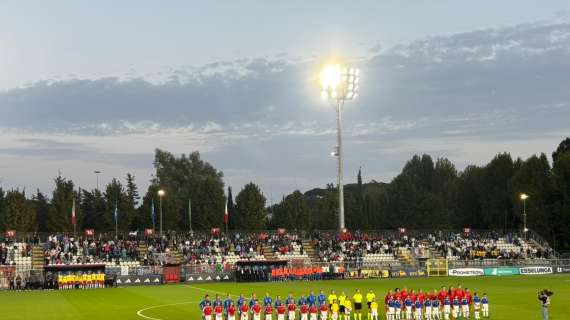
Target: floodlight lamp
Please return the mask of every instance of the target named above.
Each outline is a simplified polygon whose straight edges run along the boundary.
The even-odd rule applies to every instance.
[[[323,70],[321,73],[321,80],[322,88],[326,90],[328,89],[332,89],[332,90],[336,89],[339,85],[341,81],[341,70],[340,66],[336,65],[327,65]]]

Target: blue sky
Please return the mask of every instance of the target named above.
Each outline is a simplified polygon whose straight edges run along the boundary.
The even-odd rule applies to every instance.
[[[323,1],[213,1],[205,2],[183,1],[56,1],[4,1],[0,3],[0,111],[0,182],[2,186],[51,191],[51,180],[59,170],[85,188],[94,188],[93,170],[103,170],[102,181],[133,172],[144,190],[152,173],[152,153],[156,146],[177,153],[198,150],[225,173],[227,183],[238,189],[251,180],[260,184],[268,196],[276,199],[298,187],[302,190],[334,181],[335,163],[328,155],[334,144],[334,113],[320,100],[313,76],[320,65],[331,57],[341,57],[362,69],[362,98],[347,106],[345,119],[347,181],[353,181],[358,167],[363,166],[365,180],[390,181],[412,154],[427,152],[436,157],[448,157],[462,169],[467,163],[481,164],[503,150],[524,158],[539,152],[550,153],[563,137],[570,134],[566,119],[570,119],[569,93],[570,2],[554,1],[360,1],[356,3]]]

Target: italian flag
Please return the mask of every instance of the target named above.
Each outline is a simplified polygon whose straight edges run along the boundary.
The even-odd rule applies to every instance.
[[[227,200],[225,205],[224,220],[224,224],[226,224],[227,225],[229,221],[229,214],[227,204]]]
[[[73,198],[72,208],[71,217],[71,221],[72,225],[75,225],[76,223],[76,214],[75,205],[75,201]]]

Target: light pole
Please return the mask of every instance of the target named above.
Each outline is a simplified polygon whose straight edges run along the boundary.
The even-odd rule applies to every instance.
[[[520,194],[520,198],[523,202],[523,232],[524,238],[526,241],[526,236],[528,231],[527,226],[527,222],[526,205],[526,201],[529,197],[528,194],[522,193]]]
[[[331,154],[337,157],[337,162],[339,197],[339,227],[341,230],[345,228],[344,205],[343,178],[343,168],[342,129],[342,109],[345,102],[356,98],[358,94],[359,74],[359,70],[339,65],[327,65],[322,71],[320,76],[322,88],[321,95],[322,98],[331,102],[336,110],[337,120],[337,145],[335,151]]]
[[[159,200],[160,212],[160,221],[159,219],[160,227],[160,235],[162,236],[163,229],[162,228],[162,219],[163,215],[162,204],[162,199],[165,194],[165,191],[161,189],[159,190],[158,191]]]
[[[101,171],[97,170],[95,170],[94,173],[96,176],[96,182],[97,190],[99,190],[99,174],[101,174]]]

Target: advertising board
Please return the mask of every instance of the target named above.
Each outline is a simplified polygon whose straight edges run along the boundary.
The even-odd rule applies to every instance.
[[[535,267],[528,267],[520,268],[520,274],[523,275],[535,275],[548,274],[552,274],[553,272],[553,268],[551,267],[542,266],[539,266]]]
[[[477,276],[481,276],[485,275],[485,273],[483,269],[479,268],[461,268],[457,269],[449,269],[448,272],[449,277],[450,276],[465,277]]]
[[[520,274],[520,270],[519,268],[507,267],[501,267],[497,268],[485,268],[484,271],[484,275],[489,276],[503,276],[514,275],[518,275]]]

